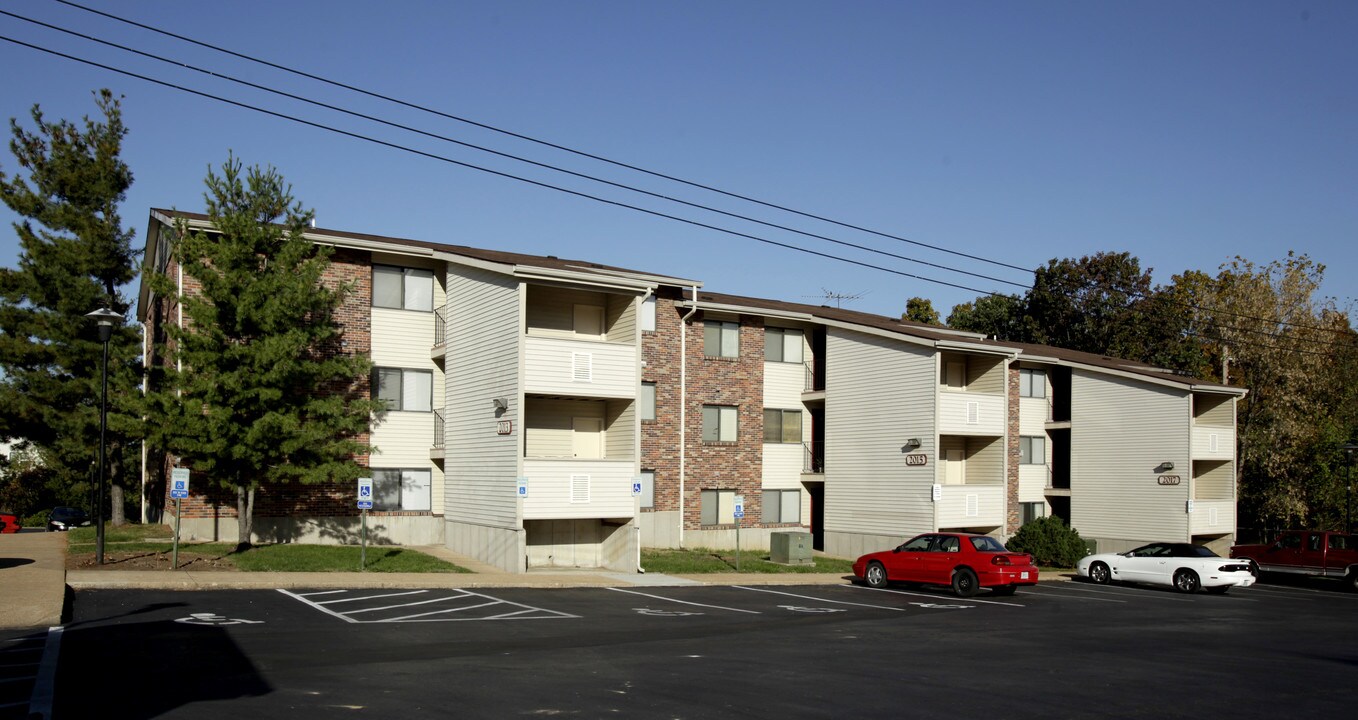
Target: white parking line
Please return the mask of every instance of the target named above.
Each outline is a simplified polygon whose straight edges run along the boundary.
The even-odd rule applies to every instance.
[[[51,717],[54,700],[55,681],[60,649],[63,627],[55,626],[49,628],[38,674],[29,702],[29,717],[46,719]]]
[[[353,615],[370,612],[376,612],[391,609],[406,607],[410,607],[459,598],[464,596],[444,596],[426,600],[415,602],[359,609],[350,611],[346,614]],[[472,609],[496,604],[493,602],[488,603],[484,603],[464,608],[465,609]]]
[[[1321,589],[1290,586],[1268,585],[1257,583],[1248,588],[1248,592],[1262,592],[1269,595],[1286,596],[1290,597],[1295,593],[1300,593],[1345,599],[1347,601],[1358,599],[1355,595],[1343,593],[1337,586],[1332,589]]]
[[[1119,596],[1134,596],[1174,602],[1194,602],[1190,598],[1171,596],[1162,590],[1132,585],[1123,585],[1119,584],[1093,587],[1088,587],[1081,584],[1067,583],[1059,589],[1068,591]],[[1058,589],[1052,586],[1046,586],[1044,590]]]
[[[323,604],[321,605],[365,600],[388,597],[393,597],[420,594],[427,592],[426,590],[414,590],[416,591],[363,596],[335,600],[323,601],[316,604]]]
[[[850,583],[846,583],[846,586],[852,587],[864,590],[930,598],[938,599],[941,597],[936,594],[914,592],[888,588],[873,588]],[[1019,603],[1004,602],[978,599],[973,597],[963,599],[959,598],[960,601],[1015,607],[1025,607],[1027,606]]]
[[[297,594],[284,589],[278,589],[279,592],[294,598],[320,611],[353,624],[366,623],[431,622],[519,619],[572,619],[580,617],[572,614],[517,603],[465,590],[457,590],[457,594],[430,599],[368,608],[359,608],[343,612],[337,611],[325,606],[341,602],[361,601],[390,597],[414,595],[429,592],[425,590],[399,593],[386,593],[374,595],[357,595],[339,600],[321,601],[310,600],[305,596],[318,593]],[[483,601],[474,604],[391,618],[361,619],[352,616],[364,613],[384,611],[444,601],[455,601],[476,598]],[[517,609],[486,616],[432,618],[432,616],[466,612],[499,605],[508,606]],[[349,590],[329,591],[323,594],[345,593]]]
[[[872,605],[868,604],[822,598],[818,597],[771,590],[760,588],[741,586],[729,586],[737,589],[774,594],[822,602],[896,611],[905,612],[905,608],[889,606]]]
[[[654,595],[626,589],[611,587],[606,588],[606,589],[618,592],[637,595],[674,603],[732,611],[753,614],[763,614],[757,611],[713,605],[679,600],[659,595]]]
[[[1037,594],[1063,598],[1120,603],[1125,603],[1129,601],[1123,600],[1099,597],[1091,597],[1083,595],[1069,595],[1059,592],[1053,592],[1054,588],[1042,587],[1040,589],[1036,588],[1030,588],[1030,591],[1036,590]],[[1094,594],[1104,594],[1096,591],[1085,591]]]

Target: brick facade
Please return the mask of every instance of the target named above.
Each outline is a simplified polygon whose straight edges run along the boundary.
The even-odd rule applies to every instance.
[[[371,355],[371,260],[368,252],[336,248],[322,279],[323,285],[333,290],[348,286],[343,302],[334,313],[341,332],[337,346],[324,350],[366,356]],[[285,484],[261,486],[255,493],[254,517],[337,517],[358,515],[351,486]],[[236,518],[236,496],[235,491],[210,485],[209,479],[200,476],[192,479],[190,497],[181,501],[181,517],[215,519]],[[178,322],[178,301],[176,297],[161,297],[147,313],[147,340],[153,363],[163,366],[173,359],[174,346],[165,329],[166,324]],[[156,470],[149,479],[155,496],[162,498],[166,507],[174,507],[166,480],[176,460],[167,455],[151,464]],[[332,388],[333,392],[351,393],[366,398],[370,392],[370,378],[365,375],[342,387]],[[186,274],[182,279],[182,293],[190,296],[200,291],[201,283]],[[177,278],[178,267],[172,259],[165,270],[168,277]],[[354,458],[359,465],[367,466],[369,457],[365,455]],[[366,432],[357,438],[362,442],[369,442]],[[375,515],[402,515],[411,513],[379,513]]]

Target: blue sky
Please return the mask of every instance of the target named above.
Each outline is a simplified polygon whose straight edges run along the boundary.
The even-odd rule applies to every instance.
[[[1128,250],[1162,282],[1189,268],[1209,272],[1238,254],[1261,264],[1300,251],[1329,267],[1322,293],[1350,305],[1358,289],[1358,4],[1255,2],[389,2],[81,0],[82,4],[222,47],[508,130],[788,207],[1009,265],[1033,268],[1052,258]],[[828,293],[858,297],[844,307],[897,316],[910,296],[929,297],[943,313],[979,293],[840,262],[587,200],[259,114],[0,41],[0,116],[23,119],[37,102],[51,119],[95,113],[91,91],[105,86],[124,96],[125,158],[137,178],[122,211],[141,243],[150,206],[202,211],[202,177],[232,152],[247,163],[277,166],[322,227],[581,259],[701,280],[709,290],[820,304]],[[48,0],[13,0],[0,9],[373,116],[619,182],[911,258],[885,257],[597,185],[245,88],[0,16],[1,35],[419,150],[797,246],[979,290],[1021,293],[1031,274],[737,202],[246,63]],[[15,266],[19,252],[8,212],[0,209],[0,264]],[[994,277],[992,281],[926,266],[922,261]],[[0,164],[8,174],[17,168],[6,150]]]

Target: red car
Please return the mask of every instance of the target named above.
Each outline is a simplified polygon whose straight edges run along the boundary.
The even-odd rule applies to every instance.
[[[974,595],[982,588],[992,588],[996,595],[1012,595],[1019,586],[1037,585],[1039,571],[1028,554],[1008,551],[998,540],[987,535],[939,532],[919,535],[894,549],[867,554],[857,559],[852,567],[855,577],[873,588],[881,588],[892,582],[949,585],[958,596],[967,597]]]
[[[0,533],[17,533],[21,529],[21,525],[18,516],[14,514],[5,512],[0,512]]]

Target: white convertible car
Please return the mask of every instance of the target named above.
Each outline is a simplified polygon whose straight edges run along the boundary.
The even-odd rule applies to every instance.
[[[1211,593],[1224,593],[1234,586],[1246,587],[1256,582],[1247,561],[1222,558],[1207,548],[1189,543],[1153,543],[1122,553],[1108,553],[1086,556],[1077,563],[1077,570],[1079,575],[1099,584],[1105,584],[1114,581],[1169,585],[1181,592],[1190,593],[1202,588]]]

